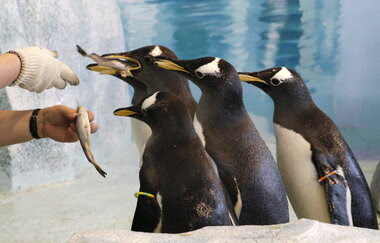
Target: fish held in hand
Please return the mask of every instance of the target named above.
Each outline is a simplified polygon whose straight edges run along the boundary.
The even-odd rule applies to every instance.
[[[103,171],[100,167],[95,161],[93,154],[90,148],[90,136],[91,132],[90,123],[87,111],[86,111],[85,107],[81,106],[78,106],[77,110],[78,116],[77,115],[76,125],[78,132],[80,143],[85,154],[89,162],[93,164],[97,171],[104,177],[108,174],[107,173]]]
[[[132,77],[131,69],[132,70],[140,68],[140,63],[136,60],[132,58],[114,55],[111,55],[104,57],[97,55],[96,53],[88,54],[77,44],[77,50],[81,55],[89,58],[96,62],[96,64],[92,64],[88,66],[88,69],[99,72],[103,74],[115,74],[119,73],[123,77],[128,77],[126,76]],[[122,61],[118,58],[126,59]]]

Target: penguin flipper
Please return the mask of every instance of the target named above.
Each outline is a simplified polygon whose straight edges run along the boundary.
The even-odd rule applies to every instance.
[[[320,152],[318,153],[314,153],[313,160],[315,163],[318,171],[319,179],[318,181],[323,185],[325,189],[327,202],[330,218],[332,224],[343,225],[353,225],[351,207],[351,194],[341,166],[340,166],[336,157],[329,156]]]
[[[139,195],[131,229],[132,231],[149,232],[154,232],[158,225],[159,225],[161,217],[161,210],[156,199],[157,198],[153,198],[145,196],[140,196]]]
[[[218,160],[215,155],[213,155],[206,149],[207,152],[210,156],[215,162],[221,182],[224,194],[226,199],[226,203],[228,208],[229,214],[230,212],[231,223],[233,226],[240,225],[234,206],[237,202],[238,200],[238,186],[236,181],[230,171],[227,170]]]
[[[222,187],[226,200],[227,207],[230,214],[231,224],[234,226],[240,225],[235,211],[234,206],[237,202],[237,197],[238,193],[237,188],[238,188],[237,184],[232,175],[227,172],[228,171],[223,169],[219,168],[218,167],[219,175],[219,176],[221,180]],[[231,199],[230,200],[231,196],[235,198],[233,203]]]

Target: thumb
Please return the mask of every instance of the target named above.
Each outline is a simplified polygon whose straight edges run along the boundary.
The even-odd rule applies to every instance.
[[[76,109],[72,108],[62,105],[57,105],[59,106],[55,106],[55,109],[59,110],[59,111],[62,115],[63,116],[67,119],[71,121],[73,121],[75,120],[77,116],[77,112]]]
[[[57,58],[58,56],[58,52],[55,50],[48,50],[48,52],[52,57]]]
[[[72,85],[78,85],[79,83],[79,79],[77,75],[66,65],[62,62],[60,64],[60,77],[65,81]]]
[[[71,113],[66,113],[66,115],[65,115],[67,119],[72,120],[70,121],[74,121],[77,117],[78,113],[77,115],[77,112],[69,112]]]

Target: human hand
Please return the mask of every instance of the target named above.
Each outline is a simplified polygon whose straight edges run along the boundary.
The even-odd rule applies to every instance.
[[[75,142],[79,140],[78,135],[76,127],[76,123],[77,113],[76,109],[71,108],[61,105],[60,105],[50,107],[41,109],[38,115],[37,123],[38,135],[43,138],[47,137],[59,142]],[[93,122],[94,118],[94,112],[88,111],[91,129],[91,133],[95,133],[99,127]]]
[[[18,78],[9,86],[17,85],[27,90],[39,93],[47,89],[54,87],[60,89],[64,89],[68,83],[72,85],[79,85],[79,79],[75,73],[67,66],[56,58],[59,54],[55,51],[50,51],[40,47],[29,47],[23,49],[11,51],[9,52],[17,54],[21,61],[21,70]]]

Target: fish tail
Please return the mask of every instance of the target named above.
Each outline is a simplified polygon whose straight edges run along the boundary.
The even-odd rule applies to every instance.
[[[94,165],[96,169],[99,173],[99,174],[105,178],[107,174],[107,173],[103,171],[100,167],[101,166],[99,166],[96,164],[94,164]]]
[[[77,49],[78,52],[83,56],[87,56],[87,53],[78,45],[76,45]]]

